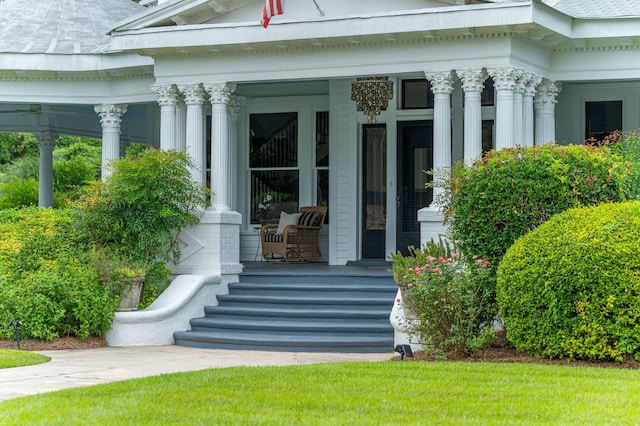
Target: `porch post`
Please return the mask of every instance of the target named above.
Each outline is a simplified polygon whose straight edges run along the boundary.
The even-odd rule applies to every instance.
[[[53,150],[58,134],[51,132],[40,132],[35,134],[35,136],[38,141],[40,156],[39,163],[39,180],[38,205],[41,207],[53,207]]]
[[[158,96],[158,102],[161,108],[160,125],[160,149],[165,150],[169,150],[176,149],[176,116],[177,90],[175,85],[169,84],[162,85],[155,85],[151,86],[151,90]]]
[[[438,173],[443,169],[451,168],[451,101],[450,96],[453,91],[454,73],[450,71],[443,72],[425,73],[426,77],[431,82],[431,88],[434,94],[433,155],[433,164],[434,170]],[[443,189],[436,186],[433,190],[433,197],[432,206],[437,206],[437,196],[442,193]]]
[[[121,121],[122,115],[126,113],[127,109],[127,105],[121,104],[103,104],[94,106],[94,111],[99,115],[102,128],[102,163],[101,176],[104,181],[112,172],[109,163],[114,160],[120,158],[120,137]]]
[[[456,72],[461,80],[464,93],[464,159],[465,163],[469,164],[481,156],[482,152],[482,130],[481,107],[481,95],[487,75],[485,71],[481,69],[469,69]]]
[[[211,186],[212,192],[211,199],[213,208],[221,211],[230,210],[230,197],[228,185],[230,181],[229,157],[230,157],[228,117],[228,103],[236,85],[232,83],[219,82],[206,85],[205,89],[211,97],[212,113],[211,156]]]
[[[516,70],[516,80],[513,94],[514,98],[514,125],[513,146],[522,146],[525,144],[524,125],[524,100],[525,80],[526,76],[523,70]]]
[[[186,118],[185,141],[187,151],[192,159],[195,167],[191,171],[192,179],[201,185],[205,184],[206,169],[205,152],[204,125],[203,106],[205,97],[205,93],[201,84],[179,86],[179,90],[183,93],[186,106]]]
[[[185,102],[183,94],[177,91],[176,116],[176,151],[184,151],[186,148],[186,131],[187,121],[186,112],[187,108]]]
[[[541,81],[541,77],[534,74],[528,74],[525,86],[523,97],[524,121],[524,135],[525,137],[523,145],[526,146],[534,146],[534,112],[533,101],[536,90],[536,88]]]
[[[496,149],[502,149],[516,146],[513,140],[514,132],[514,92],[517,75],[515,68],[495,68],[487,70],[489,74],[494,80],[494,86],[497,92],[496,107]]]
[[[245,102],[245,98],[240,96],[232,95],[229,104],[229,138],[230,142],[229,169],[233,175],[233,179],[230,179],[229,191],[230,197],[230,206],[232,210],[238,210],[238,190],[237,173],[236,173],[238,161],[238,146],[239,142],[238,137],[238,120],[241,109]]]
[[[560,83],[550,81],[545,79],[538,87],[534,103],[535,107],[535,141],[536,145],[544,144],[555,141],[555,105],[557,101],[557,96],[561,89]]]

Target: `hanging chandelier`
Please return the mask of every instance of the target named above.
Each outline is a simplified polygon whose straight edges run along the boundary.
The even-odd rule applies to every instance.
[[[358,77],[355,82],[352,82],[351,93],[351,99],[356,102],[358,110],[363,112],[368,118],[370,123],[375,123],[377,118],[381,111],[386,110],[388,105],[389,100],[393,98],[393,83],[386,77]]]

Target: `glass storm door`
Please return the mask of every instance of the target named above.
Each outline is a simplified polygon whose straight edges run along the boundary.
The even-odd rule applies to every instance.
[[[382,259],[386,258],[386,180],[386,152],[387,130],[384,124],[363,125],[363,175],[362,212],[363,216],[362,243],[362,259]]]
[[[433,188],[425,188],[425,184],[431,180],[431,176],[423,172],[433,168],[433,126],[432,121],[398,122],[397,164],[398,178],[396,244],[396,248],[404,254],[408,254],[407,246],[420,247],[420,225],[417,219],[418,210],[431,204],[433,196]]]

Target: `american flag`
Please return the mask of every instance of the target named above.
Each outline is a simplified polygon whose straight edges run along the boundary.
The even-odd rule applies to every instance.
[[[265,29],[268,25],[271,18],[276,15],[283,14],[284,10],[284,0],[266,0],[265,6],[263,12],[262,24]]]

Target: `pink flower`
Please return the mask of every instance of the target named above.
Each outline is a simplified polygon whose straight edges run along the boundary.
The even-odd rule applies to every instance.
[[[458,269],[459,270],[455,270],[454,273],[457,274],[461,274],[462,272],[462,271]]]
[[[436,259],[440,262],[444,262],[445,260],[445,258],[441,256]]]
[[[457,252],[454,252],[452,255],[453,258],[456,259],[460,256],[459,255]]]
[[[410,288],[412,288],[414,285],[411,283],[409,283],[407,287]]]
[[[432,256],[428,256],[427,259],[428,261],[432,261],[436,260],[436,258]]]
[[[435,267],[431,270],[434,272],[438,272],[440,269],[441,268]]]
[[[479,256],[475,255],[471,258],[474,260],[478,259]]]

